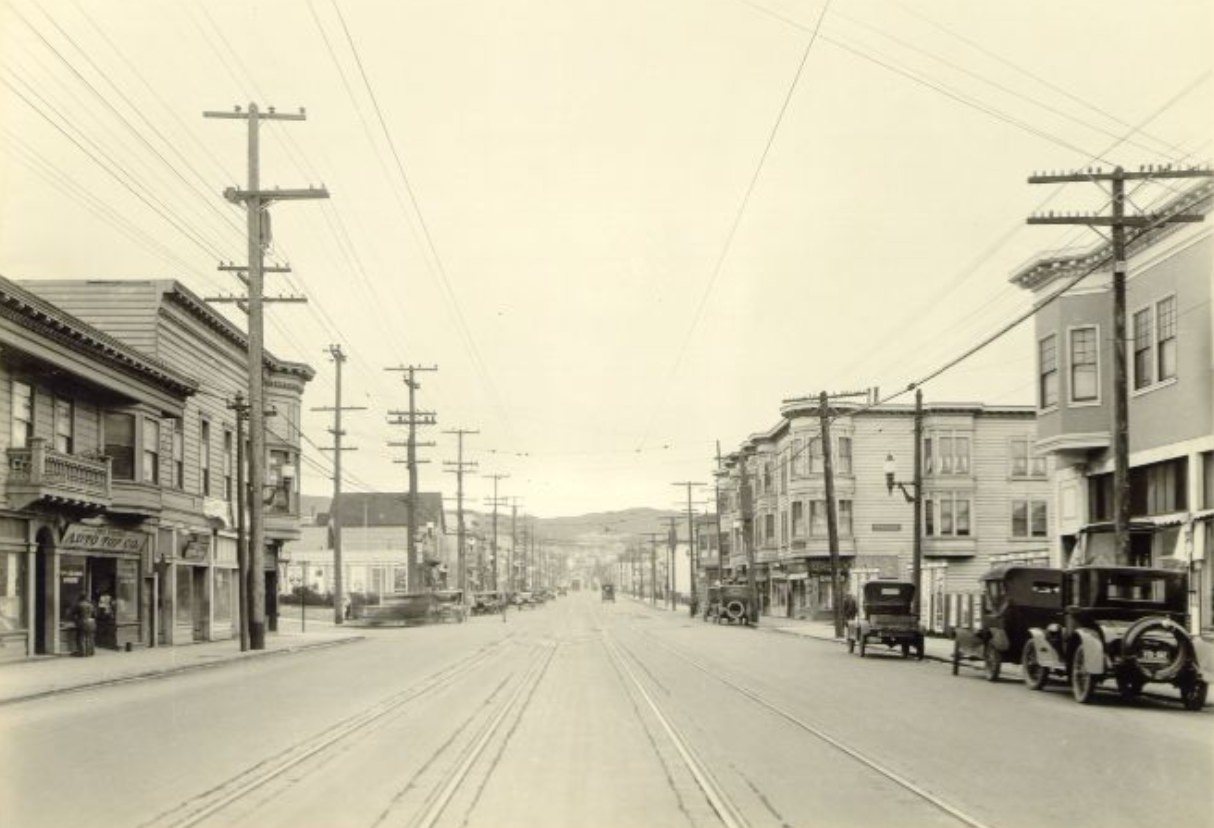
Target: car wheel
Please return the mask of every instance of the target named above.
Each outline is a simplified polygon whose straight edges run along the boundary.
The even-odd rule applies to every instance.
[[[1026,643],[1022,653],[1022,664],[1023,678],[1027,687],[1032,690],[1041,690],[1047,685],[1049,674],[1049,669],[1041,666],[1039,661],[1034,642],[1030,640]]]
[[[1002,657],[1000,652],[988,642],[984,650],[984,661],[985,675],[987,680],[993,682],[997,681],[1000,677],[1002,662]]]
[[[1083,646],[1079,645],[1075,650],[1071,659],[1071,686],[1074,699],[1083,705],[1090,702],[1095,694],[1096,684],[1095,678],[1088,673],[1085,666]]]
[[[1181,686],[1181,697],[1186,710],[1194,711],[1201,710],[1206,703],[1208,691],[1208,684],[1200,679],[1194,679]]]
[[[901,652],[903,657],[905,658],[909,657],[911,648],[910,642],[901,642]]]
[[[866,653],[866,648],[867,636],[861,636],[859,640],[859,654],[861,658],[864,658]]]

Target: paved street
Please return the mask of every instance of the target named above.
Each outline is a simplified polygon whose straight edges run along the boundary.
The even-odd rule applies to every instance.
[[[711,625],[621,596],[613,605],[583,591],[531,611],[419,629],[337,629],[317,619],[305,637],[284,623],[281,652],[233,659],[232,645],[202,645],[192,666],[189,647],[143,675],[176,668],[168,675],[37,695],[36,672],[56,673],[60,691],[72,684],[62,671],[108,669],[109,679],[121,679],[122,660],[165,656],[149,652],[26,664],[0,674],[1,823],[22,826],[572,826],[874,826],[1211,825],[1214,715],[1186,712],[1169,699],[1147,698],[1128,705],[1111,693],[1091,706],[1076,705],[1061,685],[1033,694],[1011,676],[991,685],[970,669],[955,678],[946,662],[879,655],[861,659],[824,635],[824,627],[768,618],[759,629]]]

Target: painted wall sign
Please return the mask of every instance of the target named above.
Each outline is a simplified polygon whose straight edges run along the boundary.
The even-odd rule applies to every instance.
[[[899,523],[876,523],[871,526],[872,531],[877,532],[898,532],[902,531],[902,525]]]
[[[61,547],[80,550],[135,554],[142,553],[147,543],[148,536],[142,533],[126,531],[110,527],[73,524],[66,532],[61,543]]]

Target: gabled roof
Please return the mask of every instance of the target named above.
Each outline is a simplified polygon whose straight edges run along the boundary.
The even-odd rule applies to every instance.
[[[170,367],[159,360],[140,351],[105,333],[5,277],[0,276],[0,306],[7,315],[23,327],[57,341],[93,359],[113,365],[144,380],[149,381],[180,397],[192,396],[199,388],[198,381]]]
[[[408,514],[408,492],[372,493],[341,493],[330,509],[330,515],[337,514],[343,528],[356,527],[403,527],[409,525]],[[432,522],[439,531],[445,526],[444,521],[441,492],[418,492],[417,497],[417,524],[419,528]]]

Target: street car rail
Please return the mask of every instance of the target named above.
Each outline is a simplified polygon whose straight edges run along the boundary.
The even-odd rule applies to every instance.
[[[225,782],[141,824],[138,828],[191,828],[217,815],[271,783],[289,771],[338,743],[366,730],[380,720],[412,702],[443,689],[469,670],[481,665],[499,653],[513,636],[509,635],[424,678],[409,687],[326,729],[235,775]]]
[[[724,674],[718,669],[711,668],[657,638],[647,631],[640,628],[636,629],[646,640],[746,698],[759,707],[784,720],[832,747],[961,823],[972,828],[993,828],[986,823],[954,806],[909,779],[858,750],[847,745],[821,728],[805,720],[783,707],[767,699]]]
[[[604,646],[621,676],[626,678],[636,690],[659,723],[718,818],[726,828],[744,828],[748,824],[732,804],[667,716],[644,686],[605,629],[601,635]]]

